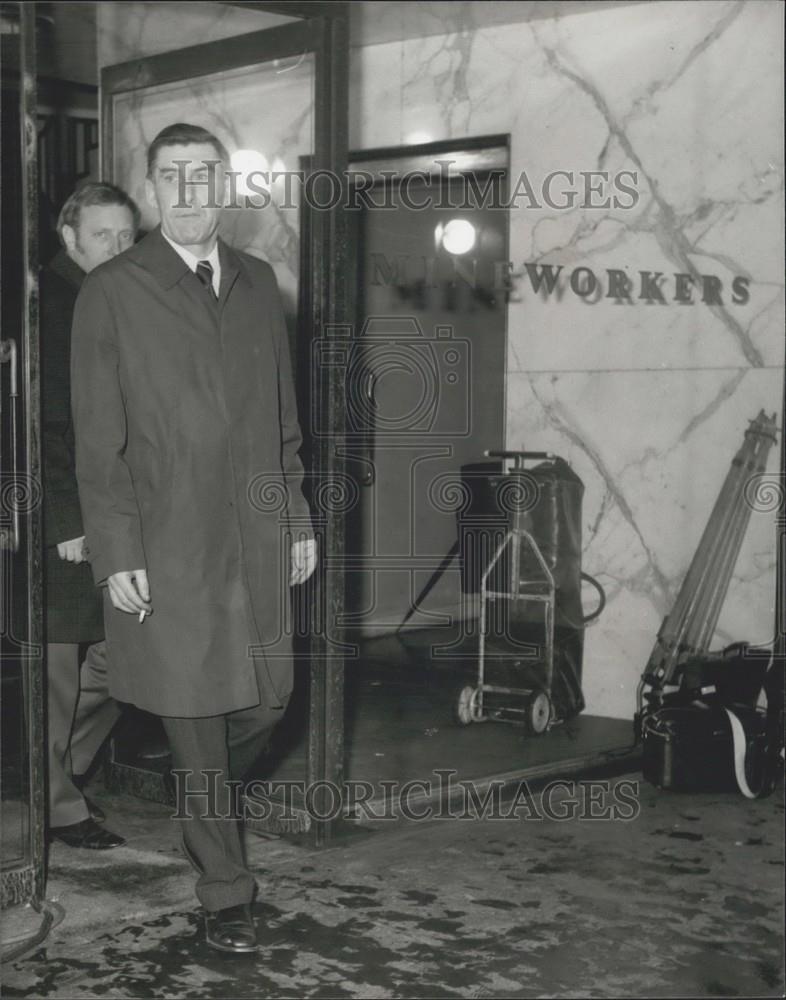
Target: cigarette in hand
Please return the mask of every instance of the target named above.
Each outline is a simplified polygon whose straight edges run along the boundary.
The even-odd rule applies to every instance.
[[[140,611],[139,616],[139,623],[143,623],[146,613],[145,609],[144,609]]]

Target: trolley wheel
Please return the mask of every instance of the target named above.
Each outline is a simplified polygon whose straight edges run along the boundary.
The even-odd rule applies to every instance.
[[[470,684],[466,684],[458,688],[456,697],[454,703],[454,716],[455,720],[459,725],[466,726],[475,721],[475,708],[477,701],[477,688]]]
[[[545,690],[535,691],[528,706],[526,720],[529,731],[535,735],[539,735],[547,730],[552,719],[553,713],[551,700]]]

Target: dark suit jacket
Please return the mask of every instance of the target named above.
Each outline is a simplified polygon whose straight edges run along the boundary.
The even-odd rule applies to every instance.
[[[121,570],[147,569],[154,613],[143,622],[104,603],[112,695],[160,715],[191,717],[221,714],[259,704],[282,705],[292,686],[291,643],[284,616],[288,604],[289,526],[310,533],[308,510],[301,491],[303,468],[297,453],[301,444],[283,311],[271,266],[220,243],[221,287],[217,304],[157,229],[132,248],[93,271],[85,281],[76,306],[72,342],[73,407],[80,497],[96,583]]]
[[[78,495],[75,464],[73,427],[71,414],[70,367],[71,322],[77,295],[85,274],[62,249],[40,275],[40,301],[43,515],[45,553],[44,566],[47,641],[66,643],[93,642],[103,638],[103,616],[101,594],[96,588],[88,565],[71,563],[60,559],[56,547],[58,543],[79,537],[84,533]]]

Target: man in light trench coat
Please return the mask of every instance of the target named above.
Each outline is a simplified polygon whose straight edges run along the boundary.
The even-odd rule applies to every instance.
[[[161,131],[148,148],[147,198],[160,214],[161,225],[124,253],[94,270],[85,280],[76,305],[72,338],[72,394],[79,492],[95,583],[105,586],[105,618],[112,696],[161,716],[170,744],[173,768],[192,771],[189,788],[211,788],[208,770],[219,770],[215,810],[228,816],[230,793],[223,779],[242,780],[282,715],[292,689],[291,641],[283,629],[289,585],[304,582],[316,567],[316,549],[302,487],[301,444],[284,319],[275,277],[269,265],[232,249],[216,237],[229,158],[220,140],[200,127],[180,123]],[[224,952],[250,952],[258,946],[250,909],[256,882],[244,863],[237,820],[204,818],[205,800],[196,796],[183,828],[184,850],[199,873],[196,893],[206,912],[206,942]]]

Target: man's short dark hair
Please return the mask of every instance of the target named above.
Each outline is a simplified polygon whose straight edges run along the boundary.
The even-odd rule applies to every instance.
[[[138,230],[141,219],[140,210],[134,201],[124,190],[108,182],[87,181],[78,187],[68,198],[60,211],[56,227],[61,243],[65,246],[63,238],[63,228],[66,224],[78,232],[83,208],[96,205],[117,205],[128,208],[132,214],[134,231]]]
[[[147,169],[148,177],[151,176],[158,152],[161,148],[184,145],[197,144],[211,144],[216,151],[217,156],[225,165],[229,167],[229,155],[225,147],[217,137],[207,130],[201,127],[186,123],[176,123],[165,128],[157,134],[150,144],[147,154]]]

